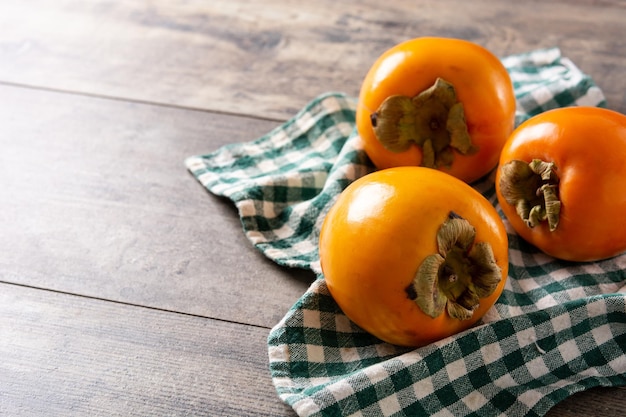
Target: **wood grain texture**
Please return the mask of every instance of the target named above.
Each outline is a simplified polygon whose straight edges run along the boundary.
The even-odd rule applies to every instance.
[[[519,1],[514,3],[495,0],[399,1],[354,1],[338,3],[333,0],[306,2],[294,0],[238,1],[226,0],[173,2],[168,0],[112,2],[108,0],[92,0],[88,2],[31,0],[4,0],[0,5],[0,80],[8,82],[265,117],[283,119],[290,117],[309,100],[323,92],[336,90],[356,95],[365,73],[378,55],[400,41],[419,36],[443,36],[463,38],[482,44],[500,56],[523,52],[537,48],[557,46],[583,70],[593,76],[607,96],[610,107],[626,113],[626,82],[622,75],[625,60],[626,8],[623,2],[615,1],[601,7],[590,1],[565,2]]]
[[[276,323],[307,288],[313,276],[278,267],[263,256],[247,241],[233,205],[206,192],[187,171],[183,163],[185,157],[212,150],[228,142],[250,140],[272,128],[275,123],[117,101],[80,97],[59,93],[0,86],[0,182],[3,186],[0,202],[0,280],[44,288],[268,327]]]
[[[169,312],[0,283],[0,416],[105,416],[116,415],[139,416],[295,416],[295,412],[279,401],[273,390],[269,376],[265,340],[268,330],[259,328]],[[621,417],[626,401],[624,388],[595,389],[577,394],[558,404],[548,413],[548,417],[592,416],[598,413],[606,417]]]
[[[626,408],[626,387],[612,387],[610,388],[595,388],[572,395],[552,408],[546,415],[548,417],[593,416],[614,417],[622,417]]]
[[[265,345],[268,330],[259,328],[158,311],[4,284],[0,288],[0,414],[4,416],[173,416],[261,416],[294,415],[292,411],[278,400],[270,380]]]

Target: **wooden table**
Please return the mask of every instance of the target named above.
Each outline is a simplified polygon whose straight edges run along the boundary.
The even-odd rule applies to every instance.
[[[365,72],[378,55],[396,43],[416,36],[435,35],[473,40],[501,56],[556,45],[604,90],[610,107],[626,114],[626,3],[622,0],[501,1],[495,0],[406,1],[186,0],[73,1],[69,0],[1,0],[0,11],[0,331],[0,416],[138,415],[293,416],[294,412],[277,398],[269,376],[266,340],[269,331],[307,288],[313,278],[309,273],[280,268],[265,258],[245,239],[233,204],[208,194],[182,165],[185,157],[210,151],[224,144],[255,139],[287,119],[315,96],[331,90],[356,95]],[[550,416],[597,415],[624,415],[625,389],[594,389],[571,397],[551,410]]]

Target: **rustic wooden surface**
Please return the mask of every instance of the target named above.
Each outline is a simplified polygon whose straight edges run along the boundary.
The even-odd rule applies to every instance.
[[[0,416],[134,415],[293,416],[293,412],[276,397],[269,375],[265,342],[269,330],[307,288],[313,277],[306,272],[282,269],[261,256],[244,237],[235,209],[229,202],[210,195],[184,170],[183,158],[215,149],[224,144],[255,139],[295,113],[314,96],[333,90],[356,95],[365,72],[380,53],[400,41],[423,35],[458,37],[482,44],[501,56],[555,45],[596,81],[606,94],[610,108],[626,113],[626,3],[622,0],[529,1],[345,1],[239,0],[139,1],[2,0],[0,8],[0,292]],[[550,411],[551,416],[597,415],[621,416],[626,405],[626,389],[592,389],[565,400]]]

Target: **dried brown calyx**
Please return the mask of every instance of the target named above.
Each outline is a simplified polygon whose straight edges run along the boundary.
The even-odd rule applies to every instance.
[[[438,316],[446,309],[450,317],[462,320],[471,318],[481,299],[487,297],[493,293],[502,279],[500,268],[497,264],[491,246],[488,242],[475,242],[476,229],[465,219],[451,212],[448,218],[440,227],[437,234],[438,253],[426,257],[420,266],[412,282],[406,289],[407,296],[413,300],[421,309],[425,313],[434,318]]]
[[[501,193],[507,203],[515,207],[517,213],[524,222],[531,228],[537,226],[542,222],[547,221],[550,231],[554,231],[558,227],[561,204],[558,194],[559,179],[556,173],[557,168],[554,163],[543,161],[539,159],[534,159],[529,163],[519,160],[512,160],[501,167],[500,180],[499,184]]]
[[[444,166],[450,166],[453,162],[455,150],[465,156],[476,152],[477,148],[472,142],[467,127],[463,104],[457,100],[456,92],[452,84],[439,77],[432,86],[412,98],[404,95],[393,95],[387,98],[371,116],[372,125],[377,138],[386,149],[392,152],[398,153],[406,151],[413,143],[422,149],[422,166],[433,168]]]

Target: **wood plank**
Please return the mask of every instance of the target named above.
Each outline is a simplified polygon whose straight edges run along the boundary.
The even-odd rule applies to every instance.
[[[268,327],[273,326],[305,291],[312,279],[312,274],[280,268],[254,249],[244,236],[234,205],[207,193],[187,171],[183,163],[184,157],[213,150],[225,143],[250,140],[274,127],[276,123],[242,118],[12,87],[0,86],[0,231],[0,281],[4,281]]]
[[[265,347],[266,329],[159,311],[5,284],[0,286],[0,416],[64,416],[72,415],[107,416],[120,415],[147,416],[180,415],[209,416],[289,416],[295,414],[277,398],[269,376],[267,352]]]
[[[184,315],[6,284],[0,285],[0,415],[13,416],[123,415],[134,416],[190,415],[199,416],[295,416],[294,412],[278,399],[270,380],[265,342],[268,330],[259,328]],[[548,413],[548,417],[592,416],[600,412],[605,417],[621,417],[626,401],[624,388],[592,390],[578,394],[557,405]]]
[[[167,0],[111,2],[107,0],[93,0],[88,2],[31,0],[5,0],[0,5],[0,81],[14,83],[281,119],[289,118],[310,99],[326,91],[337,90],[356,95],[364,75],[375,58],[392,45],[412,37],[430,35],[465,38],[484,45],[500,56],[523,52],[537,48],[557,46],[582,69],[593,76],[607,96],[611,107],[626,113],[626,80],[622,77],[626,55],[622,40],[626,38],[626,7],[623,1],[584,1],[568,2],[475,0],[423,1],[418,5],[409,1],[350,0],[339,4],[333,0],[311,2],[272,0],[262,2],[227,0],[171,2]]]
[[[546,417],[580,417],[584,416],[623,417],[626,406],[626,387],[604,387],[602,388],[595,388],[575,394],[554,406],[546,415]]]

